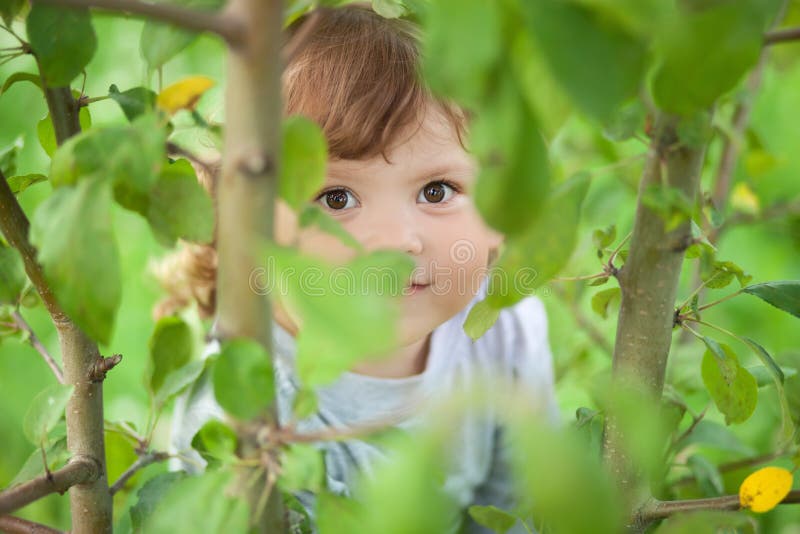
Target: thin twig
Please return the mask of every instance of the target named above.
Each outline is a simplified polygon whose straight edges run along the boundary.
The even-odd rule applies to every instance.
[[[184,7],[178,5],[166,3],[150,3],[137,0],[35,0],[35,2],[63,7],[86,8],[92,8],[144,17],[148,19],[169,23],[186,29],[200,32],[207,31],[218,35],[234,47],[238,47],[243,41],[245,35],[244,24],[225,13]]]
[[[88,458],[73,458],[69,463],[60,469],[22,484],[15,486],[0,493],[0,516],[9,514],[20,508],[45,496],[56,492],[63,494],[72,486],[93,480],[100,474],[100,466],[94,461]]]
[[[597,274],[579,276],[573,277],[556,277],[551,280],[557,282],[568,281],[579,281],[596,279],[610,276],[607,272],[595,273]]]
[[[735,297],[741,294],[743,290],[740,290],[714,301],[703,305],[697,308],[698,312],[709,308],[719,304]]]
[[[150,452],[141,456],[124,472],[120,476],[118,480],[113,483],[109,490],[112,495],[113,495],[123,488],[126,483],[140,470],[154,463],[166,460],[170,458],[170,454],[163,452]]]
[[[13,516],[0,516],[0,532],[8,534],[65,534],[64,532],[39,523]]]
[[[609,257],[607,264],[610,268],[614,268],[613,262],[623,247],[632,236],[632,232],[629,232],[622,240],[615,249],[614,249]]]
[[[17,310],[13,310],[12,315],[18,328],[28,333],[28,341],[41,355],[56,377],[60,384],[65,384],[64,379],[63,372],[60,367],[41,342],[27,322]]]
[[[781,30],[777,30],[769,32],[765,35],[764,42],[767,46],[796,40],[800,40],[800,26],[795,28],[790,28]]]
[[[738,495],[726,495],[720,497],[672,501],[661,501],[655,500],[650,503],[643,510],[638,513],[638,519],[646,523],[666,518],[674,514],[694,511],[707,510],[737,510],[742,509]],[[793,504],[800,503],[800,490],[793,490],[782,500],[780,504]]]
[[[707,411],[709,406],[707,405],[698,415],[694,416],[692,422],[689,426],[681,435],[674,439],[670,445],[669,449],[671,450],[683,440],[685,439],[694,431],[697,426],[703,419]]]

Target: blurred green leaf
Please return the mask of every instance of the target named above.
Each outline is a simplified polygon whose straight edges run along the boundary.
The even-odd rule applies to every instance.
[[[567,262],[573,251],[577,238],[580,207],[589,187],[589,178],[587,174],[578,174],[555,189],[547,200],[535,224],[520,237],[507,240],[505,248],[490,272],[487,299],[492,307],[500,308],[512,305],[533,292],[560,271]]]
[[[502,21],[498,3],[479,0],[442,0],[428,4],[423,17],[422,66],[426,81],[434,92],[454,98],[464,104],[473,106],[482,101],[493,69],[497,61],[501,59],[502,43]]]
[[[299,211],[322,186],[325,180],[325,173],[327,158],[327,142],[319,126],[308,118],[298,115],[287,118],[283,123],[283,139],[281,165],[279,179],[279,185],[280,195],[294,210]]]
[[[677,450],[680,450],[690,445],[696,445],[706,446],[725,451],[729,451],[744,456],[751,456],[755,454],[754,450],[742,442],[738,436],[737,436],[722,424],[707,420],[701,420],[694,428],[691,433],[678,444]]]
[[[25,0],[3,0],[0,3],[0,15],[7,26],[11,26],[13,19],[22,9],[26,4]]]
[[[136,444],[132,443],[129,437],[115,432],[106,432],[104,435],[104,444],[106,456],[106,469],[108,481],[113,484],[138,458],[135,448]],[[138,471],[132,478],[128,480],[124,486],[125,490],[129,490],[137,485],[140,478],[141,471]]]
[[[214,223],[215,219],[214,208],[211,198],[198,181],[194,169],[187,160],[179,160],[163,166],[159,177],[150,192],[147,210],[147,218],[155,235],[162,244],[169,247],[174,246],[177,239],[203,243],[208,243],[213,239]]]
[[[111,192],[109,183],[101,179],[95,178],[83,180],[74,187],[63,187],[56,189],[37,209],[32,220],[30,240],[38,250],[38,259],[43,265],[45,274],[60,304],[71,318],[92,338],[104,344],[109,343],[117,310],[121,300],[121,269],[111,219]]]
[[[64,414],[65,409],[74,389],[74,385],[53,384],[42,391],[33,399],[26,413],[23,423],[23,431],[26,437],[32,444],[44,446],[48,434],[55,426]]]
[[[557,0],[542,0],[535,2],[522,2],[527,24],[538,42],[554,76],[560,83],[578,108],[588,115],[602,121],[608,121],[623,102],[636,94],[645,73],[647,54],[647,44],[611,19],[586,6]],[[564,40],[565,34],[570,36],[568,46]]]
[[[17,83],[25,81],[32,83],[41,89],[42,85],[41,78],[38,74],[34,74],[25,72],[16,72],[7,78],[0,89],[0,96],[4,93],[12,86]],[[25,0],[19,0],[23,2]]]
[[[796,280],[790,280],[786,281],[776,281],[753,285],[743,288],[743,292],[756,296],[775,307],[800,318],[800,281]]]
[[[75,7],[66,8],[34,3],[27,18],[27,33],[31,47],[35,53],[44,78],[50,87],[67,86],[74,78],[80,74],[92,58],[97,47],[97,40],[88,9]]]
[[[209,360],[195,360],[167,374],[163,381],[162,385],[155,395],[155,401],[157,408],[163,406],[187,387],[195,382],[204,370]]]
[[[644,106],[640,100],[636,99],[620,107],[606,123],[603,129],[603,135],[608,139],[615,142],[623,141],[632,138],[640,133],[644,133],[645,124],[647,112]]]
[[[604,319],[608,317],[608,308],[614,301],[618,302],[621,298],[621,291],[619,287],[614,287],[599,291],[592,297],[591,304],[593,311],[599,315]]]
[[[5,304],[14,304],[18,301],[19,297],[27,282],[27,278],[22,260],[17,250],[11,248],[0,243],[0,305]]]
[[[30,481],[37,477],[45,474],[41,449],[37,447],[28,457],[23,465],[8,485],[8,488]],[[67,449],[66,436],[55,441],[45,448],[45,455],[47,459],[48,470],[53,471],[63,466],[70,457],[69,451]]]
[[[741,532],[737,528],[748,524],[748,518],[746,514],[739,512],[707,511],[696,511],[673,515],[666,519],[656,530],[654,534],[715,534],[721,532]]]
[[[212,365],[212,376],[214,392],[217,401],[224,410],[240,420],[248,420],[263,414],[274,402],[275,391],[274,376],[269,354],[261,345],[252,340],[242,338],[228,341],[223,344],[220,355]]]
[[[32,185],[46,181],[47,181],[47,177],[40,174],[30,174],[26,175],[13,176],[7,179],[7,182],[13,194],[18,194],[24,191]]]
[[[475,204],[486,222],[491,226],[509,236],[518,236],[533,224],[548,193],[550,181],[550,175],[547,151],[536,120],[526,106],[508,74],[504,74],[497,82],[498,86],[487,104],[481,110],[470,127],[470,145],[480,163],[480,170],[474,194]]]
[[[183,50],[198,37],[199,33],[181,29],[165,23],[147,20],[142,30],[140,42],[141,53],[147,63],[150,70],[155,70],[160,68],[168,61]],[[204,10],[216,10],[224,5],[223,0],[173,0],[168,3],[189,8]]]
[[[714,344],[714,350],[706,337],[706,344],[710,347],[704,354],[702,365],[702,373],[703,381],[718,409],[724,414],[726,424],[739,423],[746,421],[752,414],[756,406],[758,394],[758,388],[755,378],[744,368],[739,364],[737,356],[730,347],[724,344]]]
[[[297,392],[293,401],[293,413],[294,417],[301,420],[309,417],[318,411],[318,398],[316,394],[313,390],[306,388],[300,388]]]
[[[735,276],[743,288],[753,277],[745,272],[742,268],[730,261],[715,261],[711,271],[706,273],[702,273],[702,277],[705,283],[706,287],[714,289],[724,288],[731,283]]]
[[[324,232],[338,238],[344,244],[360,252],[364,251],[362,244],[358,241],[342,226],[340,222],[332,218],[329,214],[325,213],[319,205],[314,204],[310,204],[305,206],[300,214],[299,223],[301,228],[306,228],[310,226],[315,226]]]
[[[499,316],[500,310],[491,306],[488,301],[485,299],[478,302],[471,308],[463,325],[463,329],[471,339],[476,340],[482,336],[490,328],[495,324]]]
[[[109,97],[115,101],[121,108],[128,121],[133,121],[139,116],[144,114],[150,111],[154,108],[156,99],[156,93],[149,89],[144,87],[136,87],[120,92],[116,85],[112,84],[109,88]]]
[[[494,506],[488,506],[474,505],[469,507],[468,512],[472,518],[479,524],[492,530],[500,534],[505,534],[517,522],[517,518],[509,513]]]
[[[135,505],[131,507],[130,512],[134,532],[145,532],[143,529],[147,520],[173,485],[187,476],[184,472],[169,472],[160,474],[150,479],[138,490],[137,495],[138,499]]]
[[[289,492],[294,492],[302,490],[307,490],[317,493],[323,487],[325,476],[325,467],[322,452],[313,445],[299,443],[290,445],[281,456],[281,473],[278,483],[283,490]]]
[[[670,231],[674,229],[682,223],[691,219],[693,208],[691,199],[687,197],[685,193],[677,188],[664,185],[654,185],[650,184],[646,189],[642,197],[642,203],[653,211],[661,218],[665,225],[665,230]]]
[[[58,147],[54,127],[49,113],[37,123],[37,135],[41,146],[48,156],[53,157]],[[81,107],[79,113],[79,121],[82,131],[88,130],[91,126],[91,116],[88,107]]]
[[[693,454],[688,458],[686,463],[705,497],[714,497],[724,494],[724,483],[718,468],[705,457],[697,454]]]
[[[405,12],[405,8],[401,0],[372,0],[372,7],[375,12],[386,18],[397,18],[402,16]]]
[[[225,462],[233,462],[236,458],[236,451],[238,440],[235,431],[221,421],[212,420],[204,424],[191,441],[192,448],[196,449],[208,462],[215,460]]]
[[[665,111],[687,116],[710,107],[718,97],[733,88],[738,81],[756,62],[762,47],[763,19],[757,12],[759,2],[751,0],[734,0],[727,2],[721,2],[707,9],[677,10],[674,18],[659,31],[660,38],[657,47],[661,62],[652,80],[652,90],[655,101]]]
[[[149,360],[147,384],[149,390],[153,396],[159,393],[167,375],[189,363],[193,353],[193,335],[189,326],[180,317],[172,316],[162,317],[156,324],[154,331],[149,341]]]
[[[616,239],[616,225],[611,225],[603,229],[597,229],[592,232],[592,241],[594,245],[598,250],[602,250],[610,246]]]

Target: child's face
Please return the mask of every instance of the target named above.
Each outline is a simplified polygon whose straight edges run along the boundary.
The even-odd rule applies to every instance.
[[[460,144],[455,130],[439,111],[429,105],[422,126],[410,137],[412,129],[397,137],[402,141],[387,154],[390,164],[380,155],[368,160],[338,160],[329,162],[326,181],[317,200],[322,209],[343,225],[367,250],[390,249],[408,254],[416,263],[409,286],[402,293],[402,318],[399,326],[400,344],[407,345],[423,338],[466,306],[477,291],[486,273],[490,250],[499,246],[503,238],[484,224],[471,199],[476,173],[475,163]],[[276,240],[282,244],[297,244],[302,251],[316,255],[338,264],[349,261],[356,253],[336,238],[313,228],[299,230],[295,214],[282,202],[276,212]]]

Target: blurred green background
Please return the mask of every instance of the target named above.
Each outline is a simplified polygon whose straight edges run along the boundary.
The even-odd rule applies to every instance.
[[[114,216],[124,278],[124,294],[111,345],[101,348],[104,354],[121,353],[124,359],[105,382],[106,419],[131,422],[138,428],[144,427],[148,401],[143,379],[148,350],[147,341],[153,330],[152,308],[162,293],[148,270],[148,262],[167,253],[153,238],[143,218],[117,208]],[[800,45],[780,45],[768,66],[754,106],[751,130],[736,169],[734,183],[744,183],[757,195],[763,210],[778,201],[800,200],[800,61]],[[563,277],[598,273],[599,266],[591,239],[592,230],[615,224],[618,238],[630,231],[635,207],[636,182],[647,147],[637,140],[613,145],[601,137],[599,130],[576,115],[569,119],[551,145],[553,164],[562,178],[580,170],[593,171],[593,183],[585,203],[579,244]],[[580,282],[552,282],[538,291],[549,312],[551,342],[558,375],[558,397],[564,421],[573,421],[576,408],[595,405],[591,391],[610,367],[610,356],[588,332],[587,326],[611,346],[615,334],[614,314],[606,320],[593,313],[589,301],[597,289]],[[0,457],[0,488],[8,484],[34,448],[23,437],[21,421],[32,398],[54,380],[40,357],[30,346],[9,339],[0,345],[0,390],[3,401],[0,419],[3,453]],[[733,227],[720,238],[718,259],[734,261],[754,276],[753,282],[800,278],[800,215]],[[111,83],[123,90],[144,84],[158,90],[157,76],[148,76],[138,48],[142,22],[96,14],[94,21],[100,45],[87,71],[84,93],[91,97],[105,95]],[[783,366],[800,367],[800,328],[796,319],[746,294],[711,310],[703,318],[762,343]],[[34,85],[20,82],[0,97],[0,149],[22,139],[18,173],[47,173],[48,159],[38,142],[35,124],[48,113],[40,92]],[[216,39],[203,36],[163,68],[164,87],[188,74],[205,74],[220,84],[203,98],[200,113],[221,122],[224,49]],[[780,414],[772,388],[761,388],[757,412],[747,423],[729,428],[755,453],[772,451]],[[708,399],[699,376],[703,348],[693,338],[673,346],[670,380],[696,386],[687,399],[696,413],[703,409]],[[69,529],[67,499],[55,495],[27,507],[19,515],[63,529]],[[762,518],[763,532],[800,533],[800,507],[784,507]],[[49,351],[58,355],[57,338],[47,315],[41,307],[22,311]],[[112,436],[109,462],[112,480],[136,457],[130,445]],[[94,125],[124,120],[117,103],[106,99],[90,106]],[[188,126],[178,127],[180,142],[198,152],[213,148],[204,133]],[[43,183],[27,190],[19,197],[28,215],[49,193],[50,185]],[[31,58],[24,57],[0,67],[0,84],[16,71],[36,72]],[[706,184],[716,169],[722,137],[716,136],[703,171]],[[702,451],[715,462],[739,458],[742,452],[709,446]],[[157,429],[154,448],[166,449],[169,421],[165,416]],[[691,293],[693,262],[687,262],[678,298]],[[735,103],[735,93],[716,110],[720,121],[729,121]],[[714,333],[714,337],[731,344],[748,366],[756,363],[742,347]],[[790,396],[800,401],[800,381],[796,378],[787,382]],[[709,301],[734,290],[735,283],[726,289],[706,292]],[[122,494],[115,500],[120,511],[133,496]],[[0,31],[0,47],[17,44]],[[722,422],[722,418],[712,405],[706,418]],[[140,476],[148,477],[166,466],[150,466]],[[735,491],[738,475],[732,474],[727,490]],[[623,160],[631,163],[603,170]]]

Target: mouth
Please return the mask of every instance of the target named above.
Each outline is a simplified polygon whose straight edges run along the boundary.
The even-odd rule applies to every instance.
[[[430,287],[430,283],[410,283],[404,290],[404,295],[412,295],[417,294],[421,292]]]

